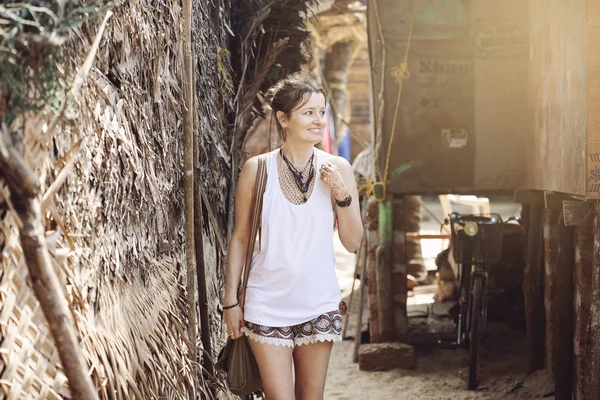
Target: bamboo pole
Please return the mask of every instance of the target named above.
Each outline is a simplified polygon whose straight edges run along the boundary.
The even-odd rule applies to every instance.
[[[194,114],[195,100],[193,82],[193,72],[191,40],[191,31],[192,13],[191,0],[183,0],[182,6],[183,18],[183,67],[184,119],[184,181],[185,233],[187,277],[188,311],[188,335],[192,350],[190,357],[193,362],[197,362],[196,338],[197,334],[196,311],[196,296],[195,285],[197,277],[196,272],[195,238],[194,231]]]
[[[196,228],[195,235],[196,266],[198,289],[198,298],[200,319],[201,339],[204,350],[212,356],[212,351],[211,334],[209,322],[209,316],[206,275],[206,271],[204,259],[204,251],[203,230],[204,222],[202,208],[202,197],[199,195],[202,191],[202,186],[199,174],[195,173],[194,180],[194,193],[196,194],[194,198],[194,224]],[[210,376],[214,375],[214,371],[213,360],[205,355],[202,359],[202,365]],[[199,171],[199,145],[198,136],[194,135],[194,148],[195,152],[194,161],[196,168],[195,172]]]

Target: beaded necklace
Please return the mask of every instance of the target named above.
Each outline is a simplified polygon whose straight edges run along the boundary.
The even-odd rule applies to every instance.
[[[280,153],[289,170],[292,174],[298,188],[302,193],[305,202],[308,200],[307,193],[310,187],[311,182],[314,178],[315,174],[313,161],[314,157],[314,152],[306,165],[302,171],[298,170],[294,166],[287,158],[280,148]],[[305,172],[310,165],[309,175],[306,181],[304,181],[303,176]]]

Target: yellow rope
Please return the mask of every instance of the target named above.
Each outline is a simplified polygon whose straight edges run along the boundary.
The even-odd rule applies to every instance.
[[[413,30],[416,11],[416,1],[414,1],[408,39],[402,64],[392,70],[392,75],[399,86],[398,91],[395,109],[388,147],[383,178],[383,180],[374,184],[369,182],[368,186],[372,192],[375,192],[375,186],[380,185],[382,189],[380,193],[377,193],[376,199],[380,202],[384,201],[386,196],[386,190],[389,171],[389,165],[391,154],[392,144],[396,131],[397,118],[398,118],[400,102],[404,79],[409,78],[408,62],[408,56],[412,39]]]
[[[358,181],[358,192],[359,194],[363,194],[368,197],[369,197],[373,196],[374,192],[374,188],[373,183],[369,177],[360,177]]]

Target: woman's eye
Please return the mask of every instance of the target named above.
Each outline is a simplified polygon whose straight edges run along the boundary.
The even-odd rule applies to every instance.
[[[306,115],[310,115],[312,112],[313,111],[308,111],[304,114]]]

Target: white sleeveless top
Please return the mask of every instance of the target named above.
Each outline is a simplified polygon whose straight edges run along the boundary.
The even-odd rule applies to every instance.
[[[291,326],[306,322],[322,314],[338,309],[341,294],[334,268],[335,261],[333,245],[334,218],[330,190],[320,177],[319,169],[325,160],[325,153],[315,148],[316,167],[315,186],[306,203],[296,205],[289,202],[282,192],[279,181],[277,163],[278,150],[267,154],[267,170],[268,176],[263,200],[262,225],[260,252],[253,256],[248,281],[244,314],[245,320],[251,323],[273,327]]]

